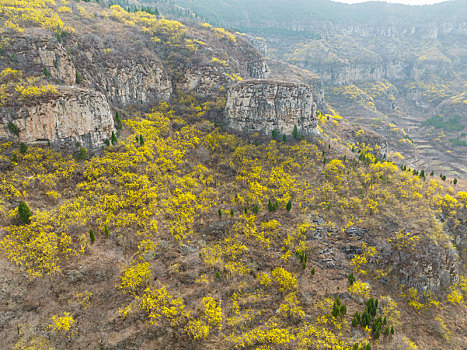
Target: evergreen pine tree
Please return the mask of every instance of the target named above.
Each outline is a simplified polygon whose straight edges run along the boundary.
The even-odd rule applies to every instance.
[[[352,271],[348,276],[348,282],[351,287],[356,280]]]
[[[340,314],[341,316],[345,316],[347,311],[346,305],[345,304],[341,306],[340,309]]]
[[[286,210],[289,212],[290,212],[292,205],[292,204],[291,200],[289,200],[286,206]]]
[[[26,144],[22,142],[20,144],[20,151],[22,154],[26,154],[28,148]]]
[[[287,140],[287,138],[285,134],[284,133],[282,140],[284,142],[288,141]]]
[[[293,134],[292,132],[293,138],[297,140],[299,138],[298,129],[296,125],[294,125]]]
[[[144,144],[144,140],[142,134],[141,136],[140,134],[139,139],[140,146],[143,146]]]
[[[218,209],[218,212],[219,218],[222,218],[222,213],[221,209]]]
[[[91,242],[92,243],[96,242],[95,241],[95,235],[93,229],[90,229],[89,233]]]
[[[118,129],[122,129],[122,122],[118,111],[116,111],[115,118],[116,124],[116,128]]]
[[[8,127],[9,131],[13,133],[14,135],[19,136],[20,132],[20,131],[19,127],[14,124],[14,123],[10,121],[9,123],[8,121]]]
[[[76,83],[79,84],[81,83],[82,79],[80,73],[77,71],[76,70],[75,79]]]
[[[23,201],[21,201],[18,206],[18,211],[19,219],[21,224],[29,224],[30,222],[30,218],[32,215],[32,213],[30,209],[27,204]]]
[[[107,238],[108,236],[109,238],[109,230],[107,226],[105,224],[104,228],[104,232]]]
[[[234,215],[234,210],[232,209],[231,208],[230,213],[231,217],[235,216]]]
[[[111,141],[113,145],[116,145],[118,141],[116,136],[114,132],[112,130]]]
[[[275,141],[277,139],[278,135],[278,133],[276,129],[275,128],[272,132],[272,137]]]
[[[77,159],[80,160],[86,160],[87,158],[87,149],[80,146],[79,149],[77,156]]]
[[[254,214],[258,214],[259,208],[257,204],[254,204],[252,210]]]

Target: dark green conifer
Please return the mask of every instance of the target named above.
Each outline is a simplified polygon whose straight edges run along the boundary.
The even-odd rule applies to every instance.
[[[95,235],[93,229],[91,228],[89,232],[91,243],[94,243],[95,241]]]
[[[118,129],[122,129],[122,122],[118,111],[116,111],[115,116],[116,128]]]
[[[118,141],[116,136],[114,132],[112,131],[111,137],[111,141],[113,145],[116,145]]]
[[[140,134],[139,139],[140,146],[143,146],[144,144],[144,140],[142,134],[141,136]]]
[[[348,276],[348,282],[351,287],[356,280],[352,271]]]
[[[80,146],[79,149],[77,156],[77,159],[80,160],[86,160],[87,158],[87,151],[88,153],[87,149]]]
[[[286,210],[289,212],[290,212],[292,205],[292,204],[291,200],[289,200],[286,206]]]
[[[340,310],[340,314],[341,316],[345,316],[347,312],[347,309],[345,304],[343,304],[342,306],[341,304]]]
[[[293,133],[292,134],[294,139],[298,139],[299,138],[298,129],[296,125],[294,125]]]
[[[272,137],[275,141],[276,140],[278,136],[278,132],[275,128],[272,132]]]
[[[10,121],[9,123],[8,121],[8,127],[9,131],[13,133],[14,135],[19,136],[20,131],[19,127],[14,124],[14,123]]]
[[[19,220],[21,224],[29,224],[30,222],[30,217],[32,216],[32,212],[26,203],[27,202],[21,201],[18,206],[18,210]]]
[[[104,232],[107,238],[108,236],[109,238],[109,230],[107,226],[105,224],[104,228]]]
[[[26,154],[28,148],[26,144],[22,142],[20,144],[20,151],[22,154]]]
[[[79,84],[81,83],[82,79],[80,73],[77,71],[76,70],[75,79],[76,83]]]

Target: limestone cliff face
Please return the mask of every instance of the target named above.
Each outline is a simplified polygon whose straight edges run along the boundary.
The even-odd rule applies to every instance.
[[[106,37],[101,38],[94,34],[89,34],[77,38],[74,42],[70,43],[72,54],[76,61],[77,68],[82,78],[82,84],[101,92],[107,96],[109,102],[122,105],[155,102],[169,99],[172,93],[172,84],[166,70],[158,57],[143,44],[123,42],[115,38]]]
[[[13,58],[10,65],[16,68],[35,76],[40,76],[49,75],[54,80],[59,83],[67,85],[71,85],[75,83],[76,71],[71,57],[63,46],[51,33],[36,29],[28,29],[24,34],[12,37],[11,44],[6,47],[7,57]]]
[[[238,83],[229,89],[225,112],[225,120],[228,127],[235,130],[247,133],[257,133],[270,136],[273,130],[277,130],[279,134],[291,135],[296,124],[299,133],[307,135],[317,133],[316,105],[313,101],[313,96],[310,88],[303,84],[290,83],[271,80],[249,80]]]
[[[66,87],[58,88],[58,94],[40,97],[30,100],[18,107],[5,107],[0,110],[0,140],[10,139],[28,143],[50,143],[57,148],[69,150],[76,150],[79,144],[92,152],[97,150],[104,144],[104,140],[110,137],[115,125],[110,108],[105,96],[99,92],[85,89]],[[8,130],[8,122],[14,123],[20,130],[18,138]]]
[[[442,238],[441,242],[437,243],[428,238],[424,238],[422,243],[423,249],[413,250],[406,248],[398,249],[386,243],[380,243],[377,248],[380,253],[379,259],[387,264],[384,269],[397,279],[394,281],[396,284],[414,287],[421,292],[427,292],[438,293],[444,290],[454,283],[458,282],[459,277],[458,270],[458,255],[448,238]]]

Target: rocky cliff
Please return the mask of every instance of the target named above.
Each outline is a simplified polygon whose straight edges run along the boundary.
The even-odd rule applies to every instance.
[[[79,145],[85,147],[90,151],[95,151],[104,145],[104,140],[109,139],[114,128],[114,122],[110,108],[106,98],[102,93],[86,89],[67,87],[60,87],[56,95],[39,97],[28,101],[19,107],[5,107],[0,110],[0,140],[11,139],[19,139],[20,142],[45,144],[49,143],[58,148],[69,150],[76,150]],[[17,137],[9,130],[8,123],[12,123],[20,129]]]
[[[300,134],[310,135],[317,132],[316,105],[313,100],[313,96],[310,88],[304,84],[290,83],[271,80],[247,80],[239,83],[229,89],[225,112],[226,124],[229,128],[250,134],[257,133],[269,136],[274,129],[280,134],[291,135],[296,125]]]

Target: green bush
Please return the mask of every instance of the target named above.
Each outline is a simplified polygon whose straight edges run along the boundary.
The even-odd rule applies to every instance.
[[[87,149],[80,146],[78,151],[77,158],[79,160],[86,160],[87,158],[87,151],[88,153]]]
[[[17,136],[19,136],[20,130],[13,122],[8,122],[8,128],[10,132]]]
[[[446,131],[460,131],[464,129],[464,124],[463,126],[461,122],[462,120],[461,116],[457,115],[450,117],[436,115],[421,123],[424,126],[432,126],[436,129],[442,129]]]
[[[21,224],[29,224],[30,222],[30,218],[32,215],[32,213],[30,209],[27,204],[23,201],[21,201],[18,206],[18,210],[19,220]]]
[[[26,154],[28,148],[26,144],[22,142],[20,144],[20,151],[22,154]]]

